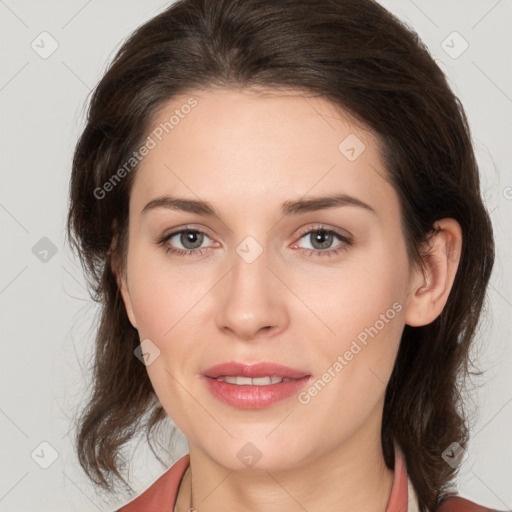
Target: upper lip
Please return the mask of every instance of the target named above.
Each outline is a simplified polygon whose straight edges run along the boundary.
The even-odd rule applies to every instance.
[[[289,378],[296,379],[308,376],[307,372],[270,362],[262,362],[254,364],[249,364],[238,362],[226,362],[211,367],[204,371],[203,375],[213,378],[217,378],[221,376],[243,376],[253,378],[269,376],[276,376],[284,378]]]

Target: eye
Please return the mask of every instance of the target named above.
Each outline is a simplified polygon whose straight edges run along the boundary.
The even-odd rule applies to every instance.
[[[338,254],[345,250],[353,244],[353,240],[332,229],[328,229],[322,226],[318,226],[313,229],[310,229],[301,236],[301,239],[305,239],[310,242],[311,247],[302,248],[302,250],[307,251],[309,256],[333,256]],[[341,242],[336,248],[330,249],[335,238],[338,238]],[[298,243],[294,243],[292,247],[294,248],[298,246]]]
[[[333,256],[339,254],[353,244],[353,240],[333,229],[329,229],[323,226],[317,226],[303,233],[300,238],[309,240],[311,247],[301,248],[296,241],[291,248],[298,248],[308,252],[308,256]],[[186,227],[164,236],[156,242],[157,244],[164,247],[166,252],[182,256],[199,256],[209,251],[212,251],[212,247],[202,247],[203,243],[210,238],[207,234],[199,230]],[[335,238],[341,241],[336,248],[330,250]],[[180,243],[183,249],[175,246]],[[218,242],[214,242],[214,246],[219,246]]]
[[[212,249],[207,247],[200,248],[206,238],[210,238],[203,232],[195,229],[185,228],[166,235],[156,242],[159,245],[164,246],[167,253],[190,256],[191,255],[201,255],[206,251]],[[181,244],[184,248],[184,249],[173,247],[177,244]]]

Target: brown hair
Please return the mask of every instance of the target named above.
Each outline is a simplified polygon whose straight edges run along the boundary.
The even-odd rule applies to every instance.
[[[386,464],[393,469],[394,441],[403,450],[412,483],[417,491],[421,511],[435,510],[446,496],[457,471],[444,461],[441,454],[453,441],[467,447],[468,427],[463,408],[460,380],[471,373],[469,348],[477,326],[494,260],[492,225],[481,198],[479,177],[467,119],[461,104],[417,34],[373,0],[180,0],[136,30],[125,42],[94,91],[90,101],[86,126],[76,146],[71,179],[68,236],[86,271],[94,299],[101,305],[101,317],[96,337],[93,391],[80,419],[76,440],[79,461],[90,478],[104,489],[115,490],[111,475],[126,484],[120,470],[127,463],[120,450],[138,432],[145,432],[152,450],[150,434],[167,416],[156,398],[144,365],[133,354],[140,342],[137,331],[130,325],[111,265],[113,256],[125,254],[130,188],[136,168],[117,184],[104,200],[94,194],[143,142],[158,110],[176,95],[212,87],[296,89],[328,99],[373,130],[378,136],[388,177],[399,195],[403,230],[412,264],[423,264],[422,244],[433,232],[433,223],[448,216],[459,221],[463,233],[462,256],[446,307],[434,322],[419,328],[405,325],[396,362],[386,390],[381,441]],[[109,250],[114,239],[120,240],[112,254]]]

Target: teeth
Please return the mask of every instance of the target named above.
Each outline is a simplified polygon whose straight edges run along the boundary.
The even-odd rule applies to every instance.
[[[252,378],[241,376],[219,376],[216,380],[238,385],[259,385],[263,386],[268,385],[295,380],[297,379],[283,378],[276,376],[268,376],[264,377]]]

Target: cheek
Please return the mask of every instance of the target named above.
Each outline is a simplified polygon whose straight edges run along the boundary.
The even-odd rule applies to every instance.
[[[132,306],[137,323],[139,334],[141,338],[149,338],[153,340],[158,340],[164,337],[165,333],[171,329],[173,325],[173,310],[176,308],[168,289],[154,285],[150,278],[139,284],[132,284],[131,289]]]
[[[390,250],[377,246],[366,253],[359,253],[336,268],[325,268],[317,267],[311,275],[305,272],[289,280],[290,286],[298,296],[303,298],[314,318],[314,324],[322,330],[323,334],[320,338],[324,340],[323,346],[327,348],[327,352],[343,350],[351,340],[360,335],[361,341],[365,340],[365,329],[376,325],[381,338],[389,337],[394,338],[400,330],[401,317],[400,313],[404,307],[404,292],[407,288],[407,277],[404,272],[406,263],[400,254],[390,254]]]
[[[320,373],[315,375],[316,379],[300,398],[302,404],[306,404],[304,411],[304,420],[310,429],[321,428],[326,443],[341,436],[347,439],[361,428],[371,417],[373,421],[377,421],[381,414],[378,410],[379,404],[383,404],[385,390],[393,369],[403,327],[403,309],[399,301],[391,303],[384,293],[380,301],[375,297],[365,303],[366,308],[356,307],[352,310],[340,311],[335,326],[337,336],[334,343],[325,339],[321,344],[323,365],[319,366]]]
[[[321,276],[322,287],[309,295],[312,300],[311,306],[328,327],[330,332],[318,338],[317,350],[322,352],[323,367],[327,373],[319,375],[322,382],[331,379],[332,384],[327,384],[333,393],[325,393],[326,406],[334,401],[336,407],[342,408],[345,414],[349,409],[353,419],[370,410],[382,396],[392,371],[404,325],[405,305],[405,294],[407,277],[404,272],[406,262],[399,250],[394,255],[382,244],[376,251],[371,253],[368,258],[362,257],[346,272],[342,271],[334,272],[328,278]]]
[[[182,280],[176,278],[176,273],[170,274],[168,269],[158,265],[153,261],[151,265],[146,257],[138,259],[134,256],[128,269],[130,278],[130,296],[141,342],[148,339],[158,348],[151,349],[159,351],[152,363],[145,367],[157,398],[173,422],[183,431],[190,431],[187,411],[190,407],[190,396],[183,392],[184,372],[186,373],[186,363],[191,360],[192,349],[188,329],[189,316],[187,314],[198,300],[197,294]]]
[[[152,252],[145,254],[142,250],[137,254],[134,250],[128,263],[128,269],[130,297],[140,336],[146,338],[158,340],[163,340],[170,337],[174,328],[180,320],[200,299],[200,286],[191,286],[190,279],[194,277],[182,272],[159,255]]]
[[[195,361],[190,355],[194,353],[193,338],[190,333],[194,330],[193,321],[199,310],[199,303],[205,292],[200,280],[196,280],[196,286],[190,286],[195,274],[188,272],[181,272],[160,257],[133,251],[128,262],[130,296],[141,342],[148,339],[158,348],[158,356],[146,368],[154,389],[161,403],[165,405],[169,416],[175,408],[186,407],[187,403],[180,403],[183,394],[178,382],[182,382],[187,363]],[[167,403],[172,396],[172,407]]]

